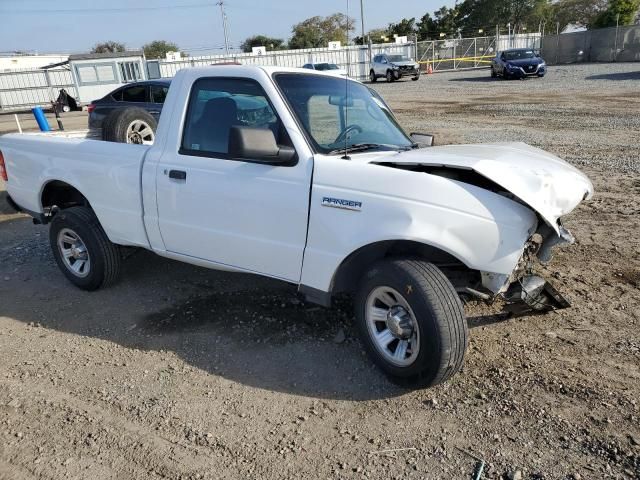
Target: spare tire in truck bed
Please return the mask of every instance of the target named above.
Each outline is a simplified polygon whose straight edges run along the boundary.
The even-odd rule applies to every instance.
[[[154,141],[158,122],[145,110],[137,107],[132,107],[128,108],[114,110],[103,121],[102,133],[103,139],[107,141],[122,143],[145,144],[151,145]]]

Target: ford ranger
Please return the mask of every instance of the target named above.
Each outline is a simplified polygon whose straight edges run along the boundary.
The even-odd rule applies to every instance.
[[[461,296],[504,302],[516,310],[544,311],[569,305],[549,283],[535,273],[537,262],[547,262],[555,245],[574,241],[561,219],[592,194],[592,184],[583,173],[553,155],[521,143],[432,146],[429,134],[406,134],[380,95],[361,83],[307,70],[270,67],[221,66],[181,70],[172,80],[153,145],[111,143],[91,139],[12,134],[0,137],[0,174],[5,180],[13,206],[33,216],[36,223],[49,225],[50,248],[64,276],[80,289],[95,290],[115,282],[123,262],[122,247],[141,247],[168,258],[213,269],[255,273],[295,284],[306,299],[329,307],[336,293],[353,294],[356,321],[364,347],[378,366],[393,379],[411,386],[428,386],[443,382],[460,370],[469,338]]]

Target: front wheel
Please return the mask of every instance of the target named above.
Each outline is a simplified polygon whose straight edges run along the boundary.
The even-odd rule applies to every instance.
[[[393,82],[395,79],[393,72],[390,70],[389,69],[386,73],[386,81],[389,83]]]
[[[377,81],[377,77],[374,71],[372,69],[370,72],[370,81],[371,83],[375,83]]]
[[[415,75],[417,76],[412,77],[412,81],[418,81],[420,77],[420,75]]]
[[[497,74],[494,68],[492,66],[491,69],[491,78],[496,78],[497,76]]]
[[[461,369],[468,341],[468,329],[462,305],[454,288],[444,274],[434,264],[414,259],[389,259],[375,264],[364,277],[355,300],[356,319],[361,339],[365,349],[376,364],[393,380],[403,385],[416,388],[432,386],[446,381]]]
[[[56,261],[60,269],[70,282],[81,289],[91,291],[109,285],[117,279],[120,270],[121,258],[119,249],[115,244],[111,243],[92,210],[87,207],[73,207],[59,211],[53,218],[50,229],[50,245]]]

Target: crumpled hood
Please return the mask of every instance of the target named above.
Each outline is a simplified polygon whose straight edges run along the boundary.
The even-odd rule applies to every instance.
[[[513,194],[535,211],[559,234],[558,218],[572,211],[581,201],[593,197],[593,187],[588,177],[574,167],[557,157],[540,149],[519,142],[508,143],[441,146],[412,150],[381,158],[368,158],[369,163],[390,163],[412,165],[445,166],[473,170],[494,182]]]

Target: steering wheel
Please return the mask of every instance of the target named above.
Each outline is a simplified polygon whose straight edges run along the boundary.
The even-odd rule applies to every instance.
[[[356,124],[351,124],[344,128],[339,134],[336,138],[333,143],[335,144],[344,142],[347,137],[348,134],[352,132],[361,133],[363,132],[363,128]]]

